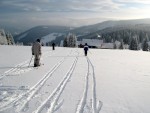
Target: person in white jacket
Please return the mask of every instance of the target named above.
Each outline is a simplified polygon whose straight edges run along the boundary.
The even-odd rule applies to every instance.
[[[35,43],[33,44],[32,49],[32,55],[34,55],[34,67],[40,66],[40,62],[41,52],[41,48],[40,39],[37,39]]]

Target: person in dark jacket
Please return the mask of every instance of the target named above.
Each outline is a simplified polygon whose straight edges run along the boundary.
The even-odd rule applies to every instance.
[[[35,43],[33,44],[32,49],[32,55],[36,56],[34,58],[34,67],[40,66],[40,60],[41,52],[41,48],[40,39],[37,39]]]
[[[53,50],[55,50],[55,43],[52,43]]]
[[[87,44],[88,43],[85,43],[84,48],[84,52],[86,57],[87,55],[87,53],[89,48]]]

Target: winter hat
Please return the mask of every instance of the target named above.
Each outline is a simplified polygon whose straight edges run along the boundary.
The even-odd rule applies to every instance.
[[[35,40],[38,42],[40,42],[40,39]]]

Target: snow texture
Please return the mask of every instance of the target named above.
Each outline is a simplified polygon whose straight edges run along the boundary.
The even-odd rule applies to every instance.
[[[33,67],[33,59],[31,53],[31,46],[10,46],[0,45],[0,52],[1,50],[0,59],[0,113],[150,113],[149,104],[150,106],[150,97],[149,99],[150,91],[150,68],[150,53],[141,51],[118,50],[98,49],[90,49],[88,54],[89,55],[85,57],[83,52],[83,48],[69,48],[57,47],[54,52],[51,47],[42,47],[41,66],[39,67]],[[30,59],[31,61],[29,66]]]

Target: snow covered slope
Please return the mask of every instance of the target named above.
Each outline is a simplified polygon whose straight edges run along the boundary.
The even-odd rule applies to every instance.
[[[0,46],[0,52],[1,50],[0,59],[0,113],[68,113],[150,113],[149,104],[150,106],[150,97],[149,99],[150,91],[150,52],[119,50],[105,50],[91,49],[86,58],[83,54],[83,50],[78,48],[58,48],[54,51],[49,47],[42,47],[42,53],[41,60],[42,66],[37,68],[33,68],[33,59],[30,66],[29,65],[30,60],[32,56],[31,53],[31,47],[19,46]]]
[[[61,33],[51,33],[41,38],[41,44],[42,42],[45,46],[47,44],[45,43],[50,43],[52,41],[56,39],[56,37],[61,36],[63,34]]]

